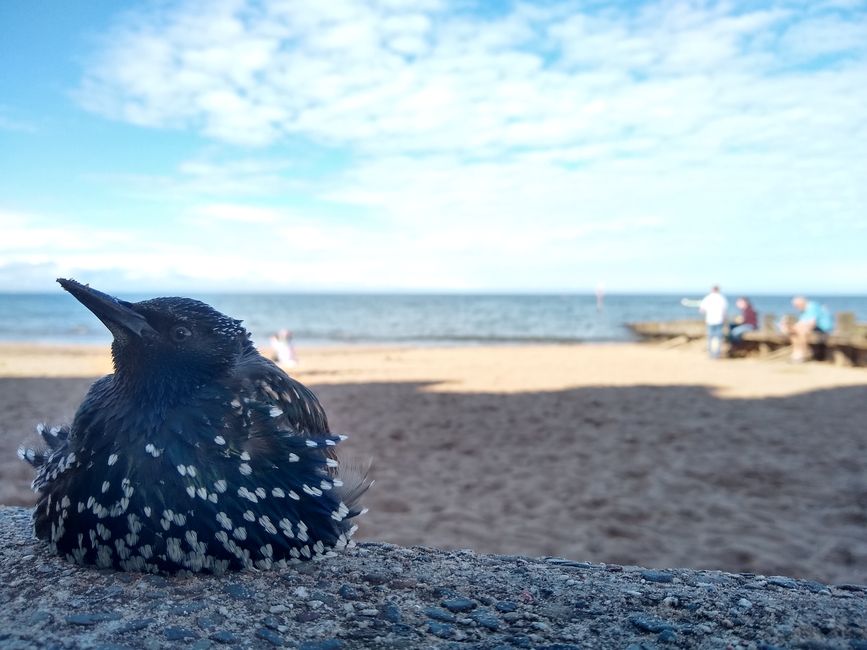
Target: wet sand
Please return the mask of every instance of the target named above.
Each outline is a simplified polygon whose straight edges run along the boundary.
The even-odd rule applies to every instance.
[[[863,417],[867,386],[867,370],[815,364],[798,365],[756,360],[709,361],[699,352],[618,343],[614,345],[428,348],[301,348],[302,365],[290,373],[315,389],[329,415],[333,430],[350,435],[343,453],[373,463],[374,488],[370,491],[360,537],[402,544],[474,549],[478,552],[564,556],[572,559],[660,567],[686,567],[785,575],[836,582],[867,582],[867,431]],[[14,457],[18,444],[34,441],[33,424],[68,422],[93,379],[111,369],[106,349],[0,344],[0,504],[30,505],[30,471]]]

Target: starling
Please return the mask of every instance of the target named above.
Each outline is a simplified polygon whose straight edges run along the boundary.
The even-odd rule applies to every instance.
[[[58,279],[59,284],[100,319],[113,335],[112,352],[115,372],[94,382],[69,427],[36,427],[48,446],[42,451],[19,449],[19,455],[37,469],[32,488],[39,494],[33,521],[36,536],[47,541],[51,551],[79,564],[130,571],[172,573],[181,571],[222,573],[230,569],[283,567],[288,563],[327,556],[352,544],[353,518],[362,513],[357,501],[370,484],[357,468],[339,466],[333,448],[343,438],[330,432],[324,411],[314,394],[257,352],[241,322],[221,314],[202,301],[170,296],[130,304],[72,280]]]

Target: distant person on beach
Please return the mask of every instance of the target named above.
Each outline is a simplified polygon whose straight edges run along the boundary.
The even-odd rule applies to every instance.
[[[736,319],[729,332],[729,341],[733,344],[740,342],[743,335],[748,332],[754,331],[758,329],[758,317],[749,299],[745,297],[739,297],[736,301],[736,306],[740,309],[741,313]]]
[[[721,356],[723,332],[723,328],[726,321],[728,303],[725,297],[721,294],[719,286],[714,285],[709,293],[702,300],[699,305],[699,311],[704,314],[707,328],[708,352],[710,358],[717,359]]]
[[[292,333],[287,329],[282,329],[278,332],[269,338],[269,342],[279,365],[292,368],[298,366],[298,361],[292,341]]]
[[[809,339],[813,333],[830,334],[834,326],[833,315],[825,306],[801,296],[797,296],[792,299],[792,305],[801,313],[795,323],[784,321],[780,323],[780,329],[789,336],[793,348],[791,359],[795,363],[807,361],[810,357]]]

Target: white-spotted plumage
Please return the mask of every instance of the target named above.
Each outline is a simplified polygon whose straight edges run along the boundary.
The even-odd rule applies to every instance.
[[[71,427],[37,426],[47,450],[18,449],[18,457],[36,467],[35,490],[40,494],[34,518],[36,535],[48,542],[48,550],[77,563],[131,571],[164,572],[284,567],[290,562],[326,557],[332,550],[350,545],[351,520],[360,510],[354,505],[368,485],[363,475],[345,484],[333,448],[342,438],[330,433],[324,412],[313,394],[256,353],[240,323],[201,303],[183,298],[164,298],[136,303],[123,302],[67,279],[60,283],[113,330],[115,373],[97,381],[86,396]]]

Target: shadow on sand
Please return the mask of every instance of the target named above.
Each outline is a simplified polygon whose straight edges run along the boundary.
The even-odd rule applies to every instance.
[[[336,431],[350,435],[343,452],[361,461],[373,458],[376,485],[369,494],[361,537],[402,544],[470,548],[482,552],[564,556],[575,559],[661,567],[677,566],[784,575],[835,582],[867,582],[867,435],[863,421],[864,387],[844,387],[782,398],[720,399],[703,386],[598,387],[559,391],[507,394],[436,392],[419,383],[314,385]],[[68,422],[91,379],[0,379],[4,417],[0,427],[0,503],[31,505],[30,471],[13,456],[20,442],[33,442],[32,425],[38,421]]]

